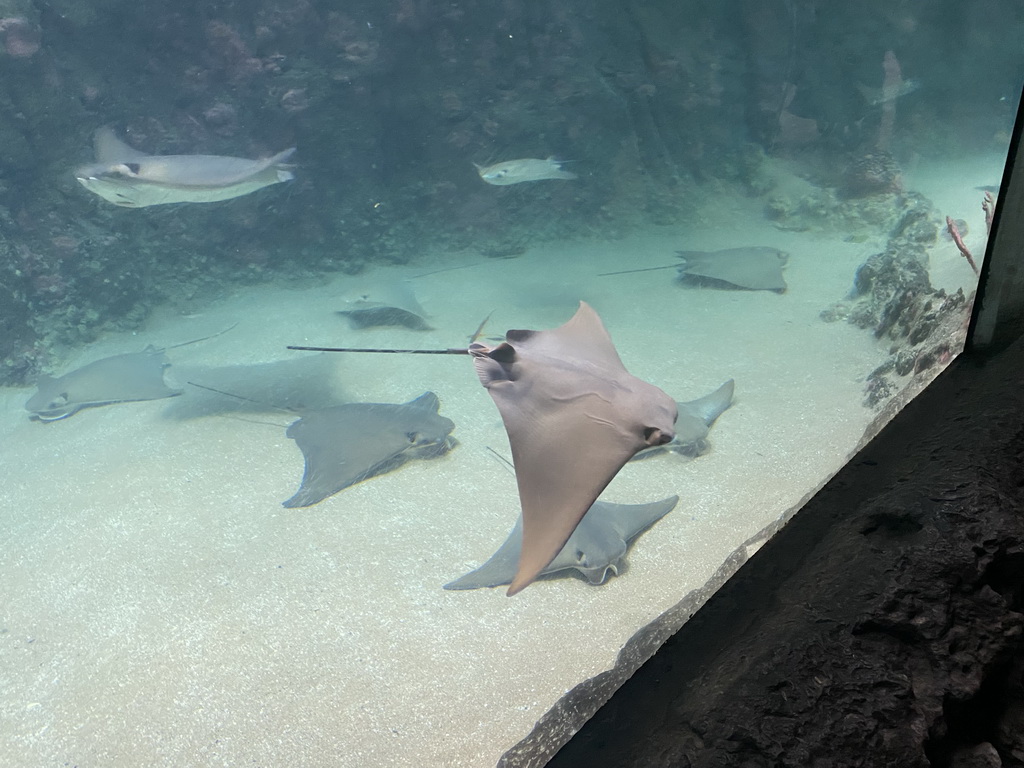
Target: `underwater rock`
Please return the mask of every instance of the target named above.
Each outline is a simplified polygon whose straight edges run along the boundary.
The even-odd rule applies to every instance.
[[[0,41],[6,54],[13,58],[28,58],[37,53],[41,45],[41,31],[39,27],[22,17],[10,17],[0,19]]]
[[[548,768],[613,765],[617,768],[760,766],[804,768],[825,754],[824,764],[848,766],[1019,766],[1024,755],[1024,651],[1020,585],[1024,582],[1024,517],[1024,436],[1021,432],[1023,351],[1021,344],[981,366],[969,362],[954,367],[867,450],[837,476],[632,677],[548,764]],[[594,696],[592,685],[577,698]]]
[[[902,188],[901,170],[896,162],[888,152],[880,151],[872,151],[854,158],[844,171],[839,188],[840,195],[846,198],[855,198],[886,193],[899,192]]]
[[[553,575],[575,570],[591,585],[605,584],[610,576],[618,576],[626,567],[626,556],[634,541],[676,506],[679,496],[673,496],[653,503],[629,505],[595,501],[586,513],[577,528],[550,564],[541,571],[540,577]],[[443,586],[447,590],[466,590],[509,585],[514,578],[522,544],[522,515],[520,515],[511,533],[495,553],[482,566]]]
[[[941,224],[932,206],[920,194],[903,195],[905,210],[891,231],[884,251],[872,255],[857,269],[852,290],[846,298],[821,312],[819,317],[829,322],[841,319],[872,331],[876,338],[891,340],[889,361],[878,368],[868,377],[865,389],[865,404],[872,407],[880,405],[903,386],[893,379],[934,371],[936,365],[944,365],[962,347],[970,302],[961,289],[951,296],[931,285],[928,270],[928,247],[936,241]]]

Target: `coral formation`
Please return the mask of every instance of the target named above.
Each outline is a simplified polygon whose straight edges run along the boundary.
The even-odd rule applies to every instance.
[[[902,191],[901,171],[895,160],[887,151],[871,151],[854,157],[844,171],[840,187],[840,195],[847,198],[857,198],[877,194]]]
[[[39,51],[41,44],[41,29],[24,18],[16,17],[0,18],[0,41],[6,54],[13,58],[27,58],[33,56]]]
[[[822,312],[823,319],[830,321],[842,319],[873,332],[876,338],[888,342],[889,359],[868,376],[865,403],[870,406],[879,405],[905,385],[905,377],[916,375],[933,376],[963,347],[971,303],[961,290],[951,295],[932,286],[928,272],[928,247],[936,242],[941,222],[931,205],[921,195],[909,194],[904,197],[902,216],[890,234],[884,250],[868,258],[858,269],[850,296]]]

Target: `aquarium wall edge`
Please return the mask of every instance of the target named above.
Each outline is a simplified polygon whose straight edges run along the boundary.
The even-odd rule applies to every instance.
[[[993,353],[1005,348],[1024,333],[1024,276],[1021,272],[1021,258],[1024,253],[1024,168],[1021,150],[1024,125],[1024,101],[1019,106],[997,208],[983,268],[967,346],[970,352]]]

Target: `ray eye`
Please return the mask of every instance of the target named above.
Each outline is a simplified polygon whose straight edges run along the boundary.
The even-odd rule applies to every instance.
[[[411,444],[415,444],[419,442],[419,438],[418,434],[414,432],[409,432],[411,433],[407,433],[407,438]]]
[[[671,441],[671,437],[655,427],[646,427],[643,432],[644,440],[647,445],[663,445]]]

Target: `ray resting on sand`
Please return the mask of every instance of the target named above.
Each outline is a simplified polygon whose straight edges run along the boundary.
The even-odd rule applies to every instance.
[[[597,501],[593,503],[569,539],[556,556],[539,574],[538,578],[574,569],[584,576],[590,585],[604,584],[610,575],[619,575],[629,547],[636,538],[672,510],[678,501],[678,495],[648,504],[628,505]],[[505,542],[482,566],[443,586],[447,590],[462,590],[509,585],[514,578],[522,546],[522,515]]]
[[[286,435],[295,440],[304,457],[305,469],[299,490],[282,504],[286,507],[305,507],[316,503],[360,481],[389,471],[414,458],[435,458],[448,452],[457,443],[450,435],[455,423],[439,414],[439,400],[433,392],[428,392],[405,404],[371,403],[350,403],[308,412],[288,427]]]
[[[754,246],[713,251],[677,251],[677,255],[685,262],[679,269],[679,277],[681,282],[693,282],[700,285],[707,284],[751,290],[766,290],[784,294],[787,288],[782,271],[788,260],[788,254],[774,248],[762,246]]]
[[[408,281],[380,281],[356,281],[345,290],[341,296],[343,308],[337,313],[348,318],[352,327],[359,329],[376,326],[402,326],[416,330],[432,330],[426,319],[426,314],[420,305]]]

